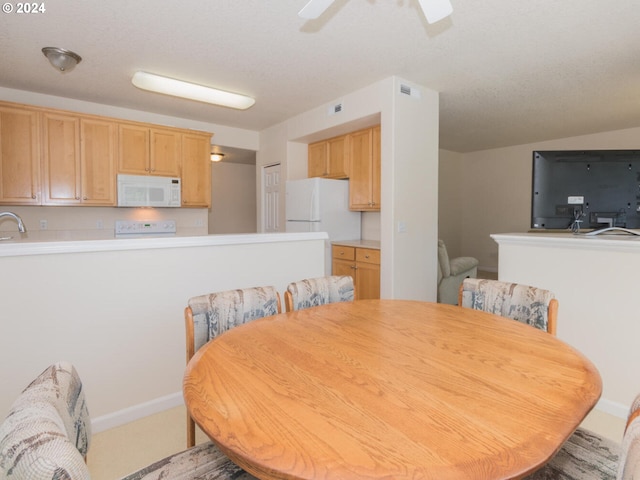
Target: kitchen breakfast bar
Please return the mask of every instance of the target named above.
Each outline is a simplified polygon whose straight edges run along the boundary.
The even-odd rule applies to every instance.
[[[2,343],[0,354],[3,386],[0,392],[0,411],[7,411],[29,378],[35,378],[45,366],[60,360],[68,360],[78,368],[86,386],[95,431],[101,431],[182,404],[181,383],[185,366],[183,311],[190,297],[216,291],[272,284],[281,293],[289,282],[324,275],[325,233],[279,233],[270,234],[179,236],[164,238],[142,238],[44,242],[27,240],[0,242],[0,336]]]

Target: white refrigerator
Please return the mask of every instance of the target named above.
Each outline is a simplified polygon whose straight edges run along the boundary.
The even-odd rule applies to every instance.
[[[361,213],[349,211],[349,181],[343,180],[325,179],[316,177],[306,179],[286,181],[286,232],[327,232],[330,240],[326,241],[325,258],[325,275],[331,275],[331,242],[339,240],[355,240],[360,239],[361,231]]]

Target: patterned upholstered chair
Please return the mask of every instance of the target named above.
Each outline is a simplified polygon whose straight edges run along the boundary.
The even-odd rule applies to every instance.
[[[287,288],[284,294],[285,298],[285,308],[287,312],[303,309],[335,302],[354,301],[354,285],[352,276],[325,276],[327,277],[312,278],[290,283]]]
[[[530,286],[493,280],[466,278],[460,286],[458,302],[459,306],[488,312],[516,320],[546,331],[554,335],[556,334],[558,302],[550,291]]]
[[[256,319],[281,313],[281,305],[279,293],[273,286],[224,291],[202,295],[190,298],[184,312],[186,333],[186,358],[187,364],[195,353],[199,349],[210,340],[234,327]],[[195,424],[192,418],[187,414],[187,448],[195,445]]]
[[[634,401],[630,409],[625,430],[621,445],[586,429],[580,428],[568,439],[556,455],[543,467],[526,477],[525,480],[631,480],[640,478],[640,395]]]
[[[82,383],[74,367],[69,362],[59,362],[49,367],[32,382],[15,401],[0,428],[0,480],[90,480],[90,474],[85,460],[91,441],[90,419],[85,399]],[[211,441],[185,451],[170,456],[125,477],[121,480],[223,480],[246,480],[255,478],[230,461]]]

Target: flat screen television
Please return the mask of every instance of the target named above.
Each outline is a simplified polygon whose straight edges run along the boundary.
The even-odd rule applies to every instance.
[[[531,229],[600,229],[610,227],[633,229],[640,228],[640,150],[593,150],[589,151],[533,151]]]

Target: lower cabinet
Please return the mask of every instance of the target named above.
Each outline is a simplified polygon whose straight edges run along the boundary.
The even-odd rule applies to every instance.
[[[332,245],[332,275],[349,275],[353,277],[354,281],[356,299],[375,299],[380,298],[380,250],[369,248],[338,245]]]

